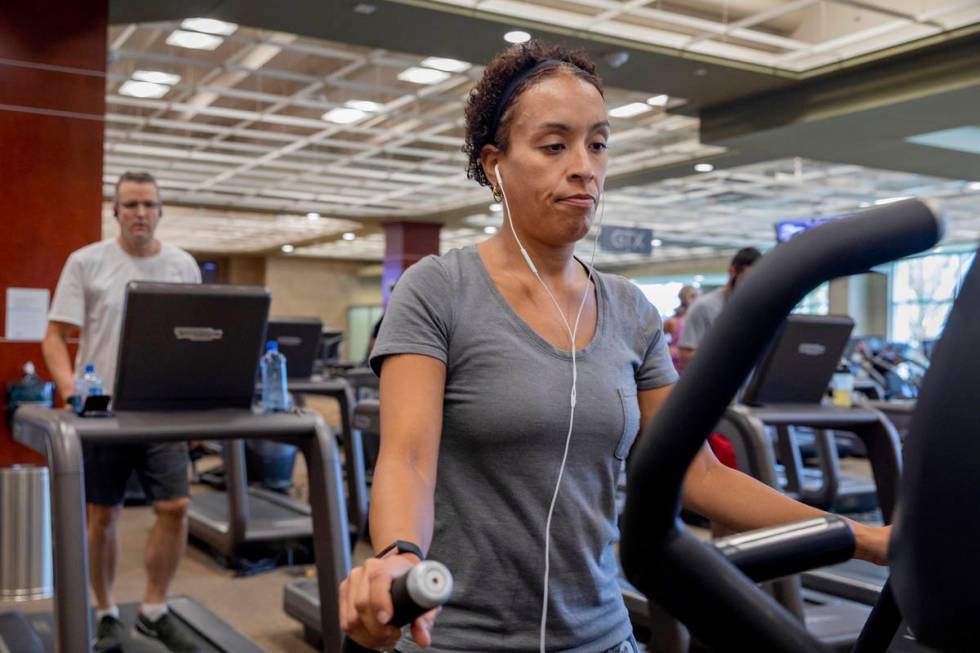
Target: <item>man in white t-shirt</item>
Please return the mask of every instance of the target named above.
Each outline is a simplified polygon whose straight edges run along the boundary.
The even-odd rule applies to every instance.
[[[50,310],[48,327],[42,346],[45,361],[63,400],[74,394],[74,380],[89,363],[103,381],[106,394],[112,394],[126,285],[133,280],[201,283],[200,268],[189,254],[174,246],[162,243],[153,236],[163,212],[158,185],[150,173],[126,173],[117,182],[113,209],[120,229],[118,237],[88,245],[72,253],[63,268]],[[98,608],[94,653],[121,653],[127,637],[112,591],[119,548],[116,525],[121,512],[126,483],[135,470],[157,515],[145,549],[147,587],[135,626],[138,634],[156,639],[176,653],[191,653],[199,650],[167,610],[166,595],[188,541],[186,517],[189,501],[186,446],[185,442],[142,445],[84,445],[90,577]],[[80,331],[80,342],[74,367],[70,358],[66,340]]]

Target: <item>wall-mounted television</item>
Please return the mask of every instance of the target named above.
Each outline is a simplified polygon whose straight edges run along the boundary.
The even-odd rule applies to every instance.
[[[846,216],[833,216],[804,220],[790,220],[778,222],[774,225],[777,243],[785,242],[805,231],[811,229],[827,222],[839,219]]]

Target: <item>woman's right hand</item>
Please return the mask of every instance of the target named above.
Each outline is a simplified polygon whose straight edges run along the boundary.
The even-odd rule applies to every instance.
[[[389,624],[394,610],[390,592],[393,580],[408,572],[417,562],[414,556],[393,555],[380,560],[373,558],[366,560],[364,564],[354,568],[340,586],[339,604],[341,629],[352,639],[361,645],[374,650],[391,650],[402,635],[400,629]],[[440,609],[436,608],[417,618],[412,624],[412,637],[419,646],[426,647],[431,644],[431,628]]]

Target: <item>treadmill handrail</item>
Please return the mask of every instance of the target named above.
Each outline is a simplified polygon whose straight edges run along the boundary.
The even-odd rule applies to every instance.
[[[291,442],[300,447],[307,462],[317,575],[321,594],[321,617],[327,651],[339,651],[342,639],[338,618],[337,587],[350,570],[350,544],[336,439],[321,417],[308,411],[262,415],[246,410],[185,411],[162,413],[118,413],[113,418],[82,418],[68,412],[35,406],[24,406],[15,413],[14,435],[16,440],[47,455],[50,472],[55,589],[55,652],[60,653],[89,653],[91,634],[83,471],[82,442],[141,443],[163,441],[241,439],[270,439]]]
[[[341,420],[341,436],[345,452],[344,461],[347,480],[347,512],[355,535],[362,539],[367,538],[368,494],[364,468],[363,440],[360,432],[352,426],[356,399],[352,386],[346,379],[338,378],[312,379],[290,380],[288,385],[290,392],[302,395],[313,395],[331,397],[337,401]]]
[[[809,291],[828,279],[862,272],[876,265],[932,247],[942,236],[942,222],[924,203],[912,199],[871,209],[853,217],[827,223],[775,248],[760,260],[739,285],[673,391],[634,447],[629,466],[627,498],[622,521],[621,560],[628,579],[640,590],[663,605],[719,651],[752,644],[773,650],[820,651],[822,647],[783,611],[718,556],[713,556],[689,536],[679,520],[682,485],[687,469],[743,381],[787,314]],[[786,618],[773,619],[778,612]]]

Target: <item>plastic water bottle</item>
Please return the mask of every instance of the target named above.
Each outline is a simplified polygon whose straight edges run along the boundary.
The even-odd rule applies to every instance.
[[[93,364],[86,364],[84,374],[76,381],[75,392],[80,398],[83,403],[88,396],[98,396],[104,394],[102,379],[95,374],[95,369]]]
[[[842,365],[837,369],[832,378],[830,386],[833,405],[840,407],[847,408],[852,407],[852,394],[854,387],[854,377],[849,368]]]
[[[7,420],[8,428],[12,429],[13,412],[20,406],[31,404],[38,404],[49,408],[53,406],[54,400],[54,383],[43,380],[36,372],[34,364],[29,361],[23,365],[24,376],[18,381],[10,385],[7,392]]]
[[[266,413],[281,411],[289,410],[289,397],[287,387],[287,378],[286,357],[278,350],[278,342],[270,340],[267,344],[267,349],[260,362],[263,408]]]

